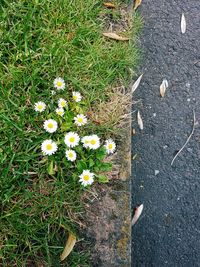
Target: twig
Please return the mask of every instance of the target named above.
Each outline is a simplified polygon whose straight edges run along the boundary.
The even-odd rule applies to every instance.
[[[171,166],[172,166],[174,162],[177,157],[183,150],[186,146],[190,140],[193,134],[195,129],[196,121],[195,111],[193,109],[193,127],[191,133],[187,139],[185,143],[182,147],[177,153],[174,157],[172,161],[171,162]]]

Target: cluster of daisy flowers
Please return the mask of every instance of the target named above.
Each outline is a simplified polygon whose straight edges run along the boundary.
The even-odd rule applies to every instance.
[[[81,145],[87,150],[97,150],[102,146],[100,138],[95,134],[85,136],[81,137],[79,134],[74,131],[68,131],[64,136],[64,142],[66,146],[65,155],[67,161],[75,163],[77,159],[77,153],[74,148]],[[42,141],[41,148],[43,155],[50,156],[56,153],[58,149],[58,143],[50,139]],[[82,172],[79,176],[79,182],[84,186],[91,185],[94,181],[95,174],[87,169],[82,171]],[[59,127],[57,121],[53,119],[44,120],[43,127],[45,131],[51,134],[55,133]],[[65,113],[66,108],[68,107],[68,103],[66,99],[60,98],[58,101],[58,105],[56,109],[55,108],[55,113],[59,116],[63,117]],[[78,128],[83,126],[88,123],[88,118],[83,114],[76,114],[73,119],[73,123]],[[104,146],[107,154],[111,154],[115,152],[116,148],[116,144],[111,138],[105,141]],[[53,83],[56,90],[65,90],[65,81],[61,78],[56,78]],[[40,101],[35,103],[34,107],[35,111],[40,113],[44,111],[47,107],[45,103]],[[72,92],[72,98],[74,102],[81,102],[82,98],[81,94],[78,92]]]

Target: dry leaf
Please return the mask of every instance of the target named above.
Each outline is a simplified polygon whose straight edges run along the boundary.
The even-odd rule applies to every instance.
[[[143,204],[139,205],[141,206],[136,207],[134,215],[132,221],[132,225],[134,225],[136,223],[140,216],[143,210]]]
[[[104,36],[115,40],[122,41],[127,41],[130,39],[128,37],[124,37],[117,34],[113,32],[106,32],[102,34],[104,35]]]
[[[168,86],[168,81],[165,79],[164,78],[160,86],[160,93],[161,97],[164,97],[166,90]]]
[[[73,249],[74,246],[76,242],[76,237],[72,234],[70,233],[66,243],[66,245],[63,252],[60,257],[60,260],[63,261],[70,253]]]
[[[137,154],[135,154],[132,158],[132,160],[135,160],[137,156]]]
[[[183,35],[186,31],[186,21],[184,13],[182,13],[181,20],[181,31]]]
[[[106,7],[111,8],[115,8],[115,5],[113,3],[105,2],[103,5]]]
[[[135,135],[136,133],[136,131],[133,127],[132,129],[132,134]]]
[[[139,110],[137,114],[137,118],[138,124],[140,129],[143,130],[144,126],[143,128],[143,123]]]
[[[135,10],[141,5],[142,1],[143,0],[135,0],[134,6],[134,10]]]
[[[137,88],[139,85],[143,75],[142,73],[137,80],[135,82],[132,87],[131,92],[134,93],[134,92]]]

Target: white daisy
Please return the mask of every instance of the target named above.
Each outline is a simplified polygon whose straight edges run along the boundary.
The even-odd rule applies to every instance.
[[[112,139],[108,139],[107,141],[106,139],[105,146],[107,154],[111,154],[114,153],[115,149],[116,149],[116,145],[114,141]]]
[[[43,102],[39,101],[40,102],[35,103],[34,107],[35,111],[39,112],[43,112],[45,110],[46,106],[47,105]]]
[[[84,114],[79,114],[75,117],[74,118],[75,124],[78,126],[82,126],[86,124],[87,123],[87,119],[86,116],[82,115]]]
[[[96,135],[92,135],[88,137],[89,139],[88,148],[96,150],[94,149],[96,149],[100,147],[100,138]]]
[[[78,177],[80,177],[79,182],[84,186],[91,185],[94,181],[94,173],[92,173],[88,170],[84,170],[83,173]]]
[[[55,90],[51,90],[51,95],[55,95],[56,94]]]
[[[64,109],[62,108],[58,108],[55,110],[56,112],[59,116],[63,116],[64,114]]]
[[[65,99],[61,98],[58,100],[58,104],[59,108],[63,108],[67,106],[67,101]]]
[[[84,147],[87,148],[89,147],[90,137],[91,136],[85,136],[81,139],[81,143],[82,142]]]
[[[65,83],[63,79],[59,77],[55,79],[53,83],[55,88],[58,90],[63,90],[65,87]]]
[[[69,161],[75,161],[76,159],[76,152],[73,150],[67,150],[66,152],[66,156]]]
[[[43,125],[44,128],[47,132],[52,133],[56,131],[58,127],[58,125],[56,121],[52,119],[49,119],[45,121]]]
[[[78,92],[74,92],[72,93],[73,97],[73,100],[76,102],[80,102],[82,98],[81,94]]]
[[[43,141],[41,145],[41,149],[44,155],[50,155],[54,154],[57,150],[57,144],[53,141],[49,139],[50,140],[47,140]]]
[[[80,140],[80,138],[77,133],[71,132],[70,132],[66,134],[65,137],[64,141],[67,146],[69,147],[73,147],[77,146]]]

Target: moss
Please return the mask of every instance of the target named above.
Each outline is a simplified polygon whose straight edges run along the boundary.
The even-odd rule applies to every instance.
[[[127,250],[129,246],[130,238],[130,229],[128,224],[126,224],[121,227],[121,237],[117,242],[117,253],[120,257],[122,259],[126,259],[127,257]]]

